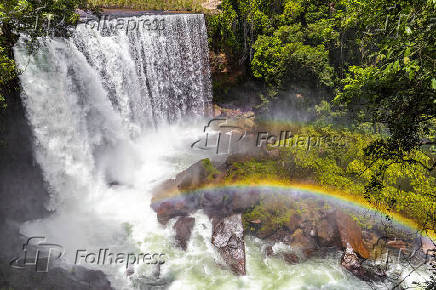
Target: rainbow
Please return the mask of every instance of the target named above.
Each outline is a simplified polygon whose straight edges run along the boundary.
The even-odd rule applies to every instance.
[[[193,190],[189,190],[173,192],[170,196],[166,195],[164,197],[155,199],[153,202],[159,202],[168,199],[180,197],[184,195],[196,194],[205,190],[213,192],[214,191],[237,190],[248,190],[252,189],[263,190],[273,190],[298,192],[314,196],[322,197],[332,202],[341,202],[354,207],[367,210],[373,213],[391,216],[394,222],[412,231],[419,231],[419,227],[416,222],[397,213],[388,212],[382,208],[376,208],[362,197],[336,190],[328,189],[312,184],[290,183],[285,181],[275,180],[250,180],[248,181],[239,181],[235,183],[214,184],[210,184]],[[427,232],[422,234],[436,241],[436,233],[427,231]]]

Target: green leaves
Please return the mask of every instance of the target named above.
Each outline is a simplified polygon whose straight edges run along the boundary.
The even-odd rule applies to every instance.
[[[75,24],[78,19],[77,8],[88,9],[86,0],[43,0],[39,1],[29,0],[1,0],[0,9],[0,94],[3,94],[10,89],[8,86],[10,81],[18,75],[13,57],[13,48],[21,33],[27,35],[30,39],[27,43],[29,52],[35,51],[38,47],[35,41],[37,37],[51,34],[59,36],[67,36],[67,28]]]
[[[283,33],[276,33],[275,36],[260,36],[254,46],[255,53],[251,65],[252,70],[255,77],[264,79],[269,85],[281,87],[285,87],[289,81],[297,81],[309,82],[317,86],[321,85],[326,86],[332,86],[333,69],[329,64],[328,53],[322,45],[315,47],[310,46],[298,41],[292,42],[297,39],[294,37],[282,37]],[[280,32],[288,31],[287,27],[281,27]]]

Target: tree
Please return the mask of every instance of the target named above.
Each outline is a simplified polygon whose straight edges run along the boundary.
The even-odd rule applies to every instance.
[[[339,108],[346,109],[354,122],[371,122],[375,125],[379,124],[387,130],[382,133],[379,139],[366,148],[366,155],[373,160],[372,164],[378,164],[378,169],[367,189],[368,196],[379,192],[384,185],[383,178],[386,171],[391,165],[404,163],[417,164],[432,172],[436,166],[434,158],[425,163],[410,156],[413,152],[422,150],[425,145],[435,144],[436,106],[435,51],[436,19],[431,16],[435,14],[436,1],[397,1],[393,4],[389,1],[351,1],[350,12],[353,18],[359,19],[368,30],[360,40],[363,63],[357,66],[350,66],[348,75],[342,80],[343,87],[334,100]]]
[[[77,8],[89,9],[95,12],[99,12],[97,8],[89,6],[85,0],[3,0],[0,6],[0,107],[4,107],[5,96],[10,95],[12,91],[17,90],[17,83],[16,79],[18,72],[14,61],[13,48],[21,35],[27,35],[26,45],[30,53],[35,51],[38,47],[37,37],[50,35],[65,36],[68,34],[68,28],[76,24],[79,20],[79,16],[76,12]]]

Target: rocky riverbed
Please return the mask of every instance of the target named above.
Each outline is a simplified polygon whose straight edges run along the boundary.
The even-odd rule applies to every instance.
[[[262,250],[265,256],[281,259],[290,264],[297,264],[313,258],[321,258],[331,253],[341,251],[342,255],[338,263],[351,274],[364,281],[373,282],[393,283],[391,277],[391,264],[412,263],[416,266],[430,262],[428,252],[433,246],[431,240],[410,229],[400,225],[380,214],[367,209],[355,208],[317,196],[296,191],[292,192],[255,186],[242,188],[229,186],[218,186],[231,166],[231,161],[218,164],[213,164],[207,159],[198,162],[157,188],[151,205],[157,215],[159,222],[165,225],[172,218],[178,219],[174,225],[176,244],[185,250],[195,221],[191,215],[198,210],[203,210],[212,222],[213,230],[211,242],[232,272],[237,275],[246,275],[246,269],[244,236],[253,236],[263,240]]]

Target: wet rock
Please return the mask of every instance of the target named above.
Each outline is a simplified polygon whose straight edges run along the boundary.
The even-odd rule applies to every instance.
[[[334,211],[330,213],[326,214],[325,218],[320,221],[316,226],[316,230],[318,239],[320,246],[327,247],[336,246],[340,246],[341,243],[340,240],[338,228],[336,221],[336,216]]]
[[[113,289],[110,284],[107,280],[103,272],[98,270],[93,270],[87,269],[83,267],[77,266],[73,266],[71,273],[72,273],[72,280],[79,282],[80,280],[82,287],[87,284],[89,288],[106,290]],[[73,283],[69,285],[71,287]]]
[[[248,208],[252,207],[258,203],[260,199],[260,192],[258,191],[250,191],[245,193],[237,191],[233,193],[232,200],[232,208],[233,212],[241,212]]]
[[[278,230],[274,232],[269,236],[267,238],[268,240],[274,243],[282,242],[288,244],[290,244],[292,240],[290,232],[289,232],[286,230]]]
[[[178,190],[177,184],[175,179],[168,179],[166,180],[157,186],[153,189],[153,195],[154,199],[155,197],[159,198],[159,196],[164,195],[168,193],[174,192]]]
[[[192,195],[188,195],[184,196],[179,196],[175,198],[167,200],[163,202],[155,202],[151,204],[152,209],[156,212],[159,223],[166,225],[170,219],[175,217],[182,216],[186,216],[195,211],[198,207],[198,201],[196,196]]]
[[[386,276],[385,272],[380,269],[376,268],[368,268],[368,264],[366,267],[362,265],[362,260],[355,252],[349,243],[347,243],[347,246],[343,255],[341,259],[341,265],[355,276],[364,281],[380,281],[385,280]]]
[[[291,246],[302,251],[306,258],[309,258],[317,249],[316,241],[310,236],[305,235],[302,229],[298,229],[292,234],[291,239]]]
[[[407,243],[401,240],[390,240],[392,241],[387,241],[386,246],[391,248],[402,249],[406,249],[410,246]]]
[[[108,185],[111,187],[118,186],[122,184],[118,181],[114,180],[109,182],[108,181]]]
[[[300,258],[294,253],[284,253],[283,256],[284,259],[287,263],[292,264],[296,264],[300,262]]]
[[[264,251],[266,256],[268,257],[274,255],[274,253],[273,249],[271,245],[270,245],[266,246],[266,247]]]
[[[232,207],[232,203],[231,194],[225,193],[224,194],[217,192],[213,191],[209,192],[207,191],[203,193],[201,201],[201,206],[209,217],[210,218],[227,216],[233,213]]]
[[[347,248],[348,243],[354,251],[356,253],[362,258],[367,259],[371,256],[368,250],[363,241],[361,228],[351,217],[351,216],[342,212],[338,210],[336,213],[336,221],[342,245],[343,248]]]
[[[420,236],[420,245],[422,249],[423,252],[427,254],[428,253],[433,254],[431,253],[436,253],[436,241],[432,241],[430,238],[422,236],[421,238]]]
[[[357,277],[363,280],[369,280],[366,276],[365,270],[362,266],[361,264],[361,260],[354,251],[350,244],[348,243],[345,251],[342,257],[341,261],[341,265],[350,272]]]
[[[207,159],[203,159],[195,163],[187,169],[176,175],[176,184],[180,190],[184,190],[194,188],[204,184],[208,176],[208,169],[206,166]]]
[[[380,237],[375,233],[373,231],[365,230],[361,232],[363,233],[362,234],[363,240],[368,249],[371,249],[375,247],[375,246],[378,242]]]
[[[299,214],[295,212],[291,215],[288,227],[291,232],[293,232],[299,228],[301,224],[302,219],[300,214]]]
[[[187,246],[187,242],[189,241],[191,234],[195,221],[195,219],[191,217],[181,217],[175,222],[174,227],[176,233],[175,238],[177,245],[183,249],[184,250],[186,250]]]
[[[241,214],[235,214],[229,217],[218,219],[213,219],[213,228],[212,243],[218,250],[218,251],[225,262],[232,270],[237,275],[246,275],[246,270],[245,245],[243,232],[243,228]]]

